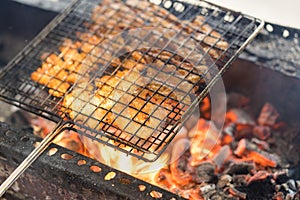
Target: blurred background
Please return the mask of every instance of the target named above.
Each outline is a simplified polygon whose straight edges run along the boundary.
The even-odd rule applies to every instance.
[[[286,1],[280,0],[206,0],[208,1],[237,11],[241,11],[244,13],[252,15],[256,17],[261,18],[267,21],[287,26],[300,28],[300,11],[299,13],[300,5],[300,0],[284,0]],[[19,2],[37,6],[41,7],[45,9],[49,9],[59,11],[61,7],[72,0],[14,0]],[[189,2],[194,1],[198,1],[196,0],[188,0]],[[184,0],[178,0],[181,1],[186,1]]]
[[[280,0],[207,0],[207,1],[238,11],[263,19],[267,21],[282,25],[298,28],[300,28],[300,0],[284,0],[286,1]]]

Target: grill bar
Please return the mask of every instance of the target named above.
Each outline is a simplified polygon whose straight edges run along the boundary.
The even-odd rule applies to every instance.
[[[153,199],[150,194],[153,190],[159,192],[163,195],[162,198],[169,199],[175,198],[182,199],[176,195],[165,190],[140,180],[96,161],[54,144],[51,144],[46,154],[42,154],[34,164],[30,166],[23,176],[17,181],[21,191],[13,191],[19,193],[27,197],[33,197],[34,193],[30,193],[30,189],[26,184],[23,190],[20,186],[30,176],[37,178],[37,181],[33,183],[33,187],[39,188],[41,186],[36,195],[38,199],[44,199],[48,196],[62,198],[68,196],[63,196],[59,191],[64,190],[79,194],[85,198],[112,199]],[[0,123],[0,166],[10,166],[11,170],[32,151],[36,142],[41,142],[41,138],[38,138],[33,135],[31,130],[19,129],[15,129],[3,123]],[[105,180],[105,176],[110,172],[115,172],[116,176],[110,180]],[[91,166],[96,166],[101,168],[101,172],[97,173],[91,170]],[[71,159],[66,160],[61,157],[66,154],[70,155]],[[53,149],[57,149],[55,154],[49,154]],[[146,189],[141,191],[139,188],[142,184]],[[0,176],[1,181],[6,177]],[[47,181],[51,186],[47,186]],[[39,191],[43,189],[43,194]],[[85,163],[80,165],[77,163]],[[129,190],[133,192],[128,193]],[[67,193],[62,194],[67,195]]]

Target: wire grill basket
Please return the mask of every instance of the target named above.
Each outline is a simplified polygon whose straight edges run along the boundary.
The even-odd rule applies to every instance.
[[[86,137],[146,161],[153,161],[158,158],[176,134],[182,123],[205,96],[218,77],[222,75],[236,57],[255,36],[264,24],[260,20],[201,1],[197,1],[197,5],[176,1],[155,1],[151,2],[137,1],[76,1],[67,9],[50,23],[28,46],[14,58],[0,74],[0,99],[61,124],[77,131]]]

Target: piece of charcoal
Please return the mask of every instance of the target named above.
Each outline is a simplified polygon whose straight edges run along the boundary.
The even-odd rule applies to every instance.
[[[233,178],[229,175],[227,174],[223,174],[219,179],[217,183],[217,188],[223,188],[227,186],[231,183]]]
[[[254,167],[253,163],[245,162],[231,162],[224,172],[226,174],[232,175],[235,174],[249,174],[254,168]]]
[[[202,163],[195,168],[195,172],[193,178],[193,180],[197,183],[210,183],[216,180],[215,169],[217,167],[210,162],[205,162],[203,163]]]
[[[279,116],[279,114],[277,110],[269,103],[265,103],[258,118],[258,123],[261,125],[272,126],[274,125],[276,121]]]
[[[295,191],[297,191],[297,188],[295,180],[291,179],[287,182],[288,187],[292,190]]]
[[[288,172],[275,172],[273,176],[276,182],[276,184],[282,184],[286,182],[290,179],[287,173]]]
[[[271,131],[270,127],[266,126],[255,126],[253,129],[253,135],[257,138],[261,140],[267,140],[271,135]]]
[[[213,160],[216,165],[218,169],[221,169],[223,165],[226,161],[232,154],[231,147],[230,149],[229,145],[226,145],[222,147],[221,148],[217,154],[213,157]]]
[[[247,194],[242,192],[241,192],[235,188],[234,187],[230,187],[228,190],[230,194],[239,198],[240,199],[246,199],[247,198]]]
[[[232,181],[235,186],[239,186],[243,187],[247,185],[247,175],[242,175],[243,174],[239,175],[235,175],[231,176],[233,177],[233,180]]]

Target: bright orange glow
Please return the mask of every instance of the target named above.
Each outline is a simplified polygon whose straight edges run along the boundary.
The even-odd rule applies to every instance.
[[[212,122],[202,119],[200,119],[197,124],[195,128],[191,130],[189,136],[191,141],[191,145],[190,150],[192,159],[191,160],[191,165],[193,166],[197,165],[203,161],[212,158],[217,150],[220,148],[219,132]]]
[[[235,112],[232,111],[228,111],[226,114],[226,121],[229,122],[236,122],[238,119],[238,117]]]
[[[252,160],[256,163],[262,166],[267,167],[276,167],[277,163],[272,160],[271,160],[268,158],[257,152],[253,151],[249,151],[247,155],[247,158],[246,159]]]
[[[107,146],[83,136],[79,136],[76,132],[70,131],[65,131],[55,139],[55,143],[97,160],[102,163],[150,183],[161,187],[190,200],[203,200],[199,187],[192,187],[198,185],[195,182],[195,169],[205,162],[216,166],[213,173],[217,174],[223,171],[226,162],[247,162],[255,164],[257,172],[249,181],[256,179],[264,179],[266,173],[259,173],[264,170],[270,167],[276,167],[277,163],[266,156],[261,151],[268,149],[268,141],[258,140],[253,150],[253,144],[249,139],[250,135],[256,136],[250,131],[259,125],[255,124],[240,123],[243,117],[237,110],[227,113],[226,118],[227,127],[233,123],[235,128],[228,132],[217,129],[213,122],[205,119],[199,119],[195,127],[190,130],[183,129],[172,142],[169,149],[154,163],[149,163],[139,160],[135,157],[127,156]],[[33,122],[34,128],[38,135],[43,137],[47,135],[52,126],[47,127],[47,123],[39,118]],[[105,180],[110,180],[114,178],[116,174],[112,172],[105,176]],[[101,168],[92,165],[91,170],[101,174]],[[204,110],[210,108],[209,99],[206,99]],[[162,194],[152,191],[151,196],[158,198]],[[87,161],[81,160],[77,165],[84,165]],[[146,189],[146,186],[140,185],[139,188],[141,191]],[[242,133],[247,133],[247,134],[236,136],[235,132]],[[233,190],[229,193],[236,194]],[[43,127],[37,127],[38,124]],[[113,144],[113,141],[109,141]]]

